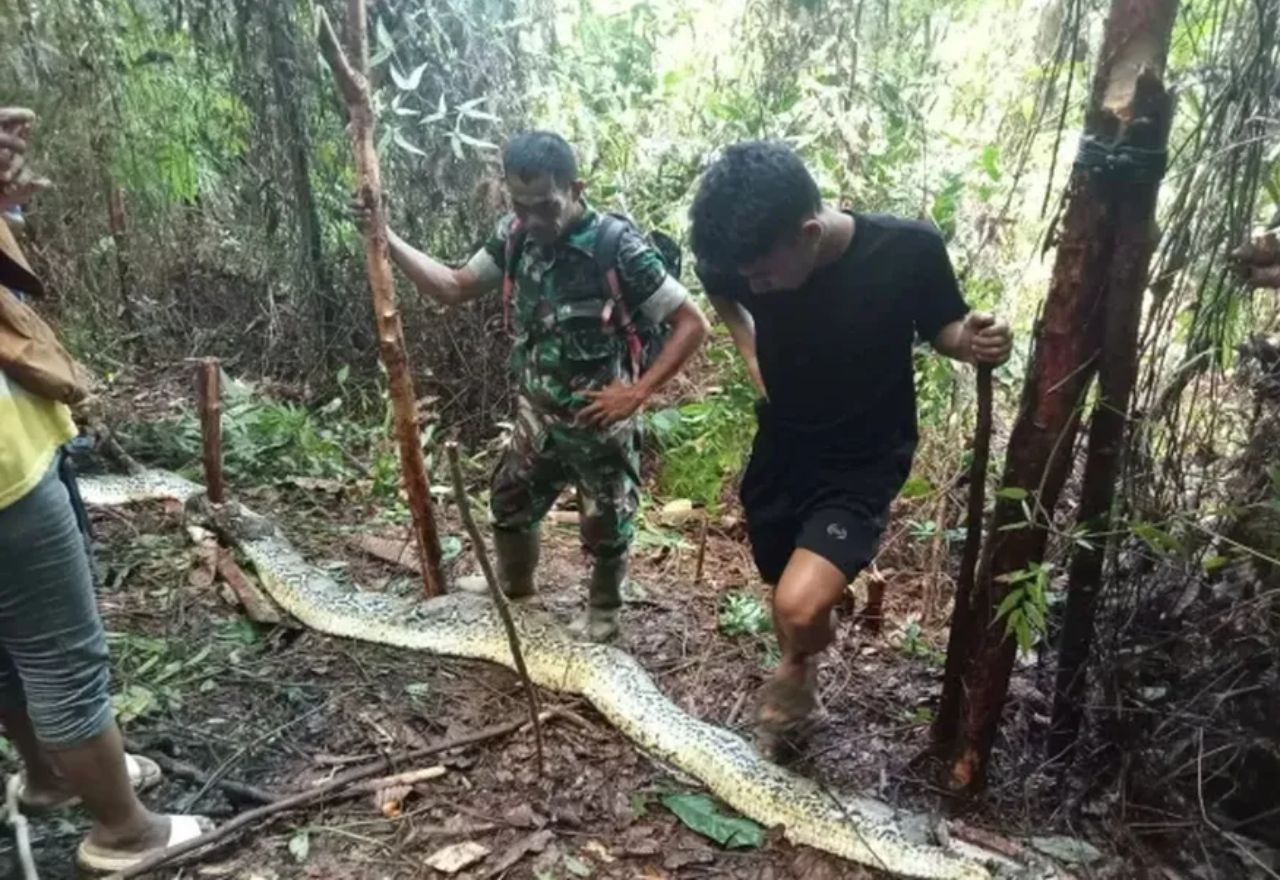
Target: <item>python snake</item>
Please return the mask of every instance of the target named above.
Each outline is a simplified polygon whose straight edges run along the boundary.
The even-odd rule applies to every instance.
[[[663,695],[636,659],[614,647],[578,642],[546,615],[513,606],[528,672],[537,686],[586,698],[600,714],[644,751],[694,777],[729,806],[766,827],[783,826],[786,838],[901,877],[947,880],[989,880],[996,877],[1057,878],[1067,876],[1045,860],[1029,855],[1023,864],[960,840],[937,842],[927,831],[924,817],[910,816],[870,798],[837,795],[814,782],[764,759],[740,736],[690,716]],[[271,522],[234,503],[204,508],[222,533],[236,543],[254,567],[265,591],[303,625],[328,635],[514,666],[504,631],[490,598],[455,592],[428,600],[402,598],[345,587],[306,562]],[[186,502],[202,498],[203,488],[173,473],[151,470],[128,476],[109,475],[80,477],[82,499],[92,506],[117,506],[161,497]]]

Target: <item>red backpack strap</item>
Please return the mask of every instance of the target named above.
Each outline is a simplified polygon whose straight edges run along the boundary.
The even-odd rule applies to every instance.
[[[622,218],[609,214],[602,214],[600,218],[601,227],[597,236],[595,250],[595,259],[602,274],[609,297],[602,313],[602,322],[607,328],[616,313],[619,326],[625,335],[629,357],[632,379],[637,380],[641,373],[643,347],[638,333],[624,299],[617,266],[620,241],[623,233],[629,224]]]
[[[519,256],[520,247],[523,241],[522,227],[518,219],[513,219],[509,226],[505,244],[502,289],[504,329],[509,335],[512,330],[511,314],[514,295],[515,265]]]

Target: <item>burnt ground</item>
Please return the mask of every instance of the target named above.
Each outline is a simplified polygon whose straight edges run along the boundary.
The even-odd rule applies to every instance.
[[[526,712],[517,678],[502,668],[324,637],[297,627],[255,625],[200,573],[177,505],[159,503],[94,513],[103,614],[110,635],[117,707],[127,736],[149,752],[173,756],[221,777],[284,793],[323,780],[362,761],[515,718]],[[789,846],[772,835],[760,849],[724,850],[683,826],[658,800],[665,793],[698,790],[637,751],[583,702],[543,693],[544,704],[576,713],[546,726],[546,776],[537,776],[529,731],[449,753],[444,777],[418,786],[389,818],[370,795],[286,817],[245,834],[180,871],[186,877],[441,877],[425,860],[447,845],[472,840],[490,849],[488,858],[455,876],[530,878],[806,878],[882,876],[809,849]],[[867,635],[844,616],[838,645],[821,668],[826,722],[809,743],[799,769],[838,789],[857,789],[899,805],[936,809],[936,789],[912,760],[927,745],[929,708],[940,684],[943,629],[919,619],[921,606],[936,602],[941,589],[918,573],[931,554],[900,513],[880,561],[890,582],[884,635]],[[751,696],[771,664],[768,634],[724,635],[718,619],[727,591],[761,595],[740,530],[728,519],[709,531],[703,584],[693,585],[699,528],[643,530],[633,572],[641,596],[625,609],[623,647],[632,652],[685,711],[750,735]],[[372,589],[415,590],[415,575],[369,557],[352,545],[353,535],[398,535],[371,499],[337,484],[318,482],[241,491],[240,498],[261,512],[274,514],[309,560]],[[1005,784],[970,822],[1007,834],[1020,831],[1086,833],[1107,850],[1106,830],[1071,827],[1052,784],[1004,766]],[[544,605],[566,616],[583,600],[583,564],[573,524],[548,526],[541,572]],[[145,798],[157,809],[197,811],[222,820],[250,806],[221,790],[170,778]],[[34,822],[35,846],[43,877],[67,876],[84,820],[70,813]],[[1009,752],[1038,706],[1014,687]],[[462,534],[450,508],[441,523],[447,535]],[[469,555],[462,556],[453,574],[473,570]],[[1124,869],[1108,876],[1147,876]]]

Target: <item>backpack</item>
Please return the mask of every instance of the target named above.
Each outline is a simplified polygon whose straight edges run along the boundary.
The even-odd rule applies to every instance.
[[[597,236],[594,257],[608,299],[601,315],[602,325],[608,326],[611,320],[616,320],[626,339],[632,379],[636,380],[653,361],[670,331],[667,323],[654,327],[638,328],[633,321],[622,294],[618,270],[618,253],[622,236],[627,230],[638,228],[630,218],[622,214],[607,212],[600,215],[601,227]],[[505,269],[502,286],[505,328],[510,331],[516,260],[526,238],[518,220],[513,222],[506,241]],[[682,266],[681,248],[670,236],[655,230],[643,236],[660,258],[668,275],[679,281]]]

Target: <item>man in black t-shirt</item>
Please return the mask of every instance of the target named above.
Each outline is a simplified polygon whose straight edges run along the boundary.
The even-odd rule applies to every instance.
[[[823,204],[817,186],[799,158],[784,144],[748,141],[729,148],[705,174],[692,208],[692,243],[704,288],[728,329],[762,398],[756,409],[758,429],[741,491],[754,559],[764,581],[775,586],[773,612],[782,658],[774,677],[763,687],[757,716],[766,731],[783,732],[804,720],[814,707],[814,657],[833,640],[832,615],[848,584],[873,558],[892,502],[910,471],[917,437],[912,347],[918,337],[944,355],[964,362],[998,364],[1008,358],[1013,341],[1008,325],[992,316],[970,312],[962,297],[941,235],[929,224],[863,213],[844,213]]]

